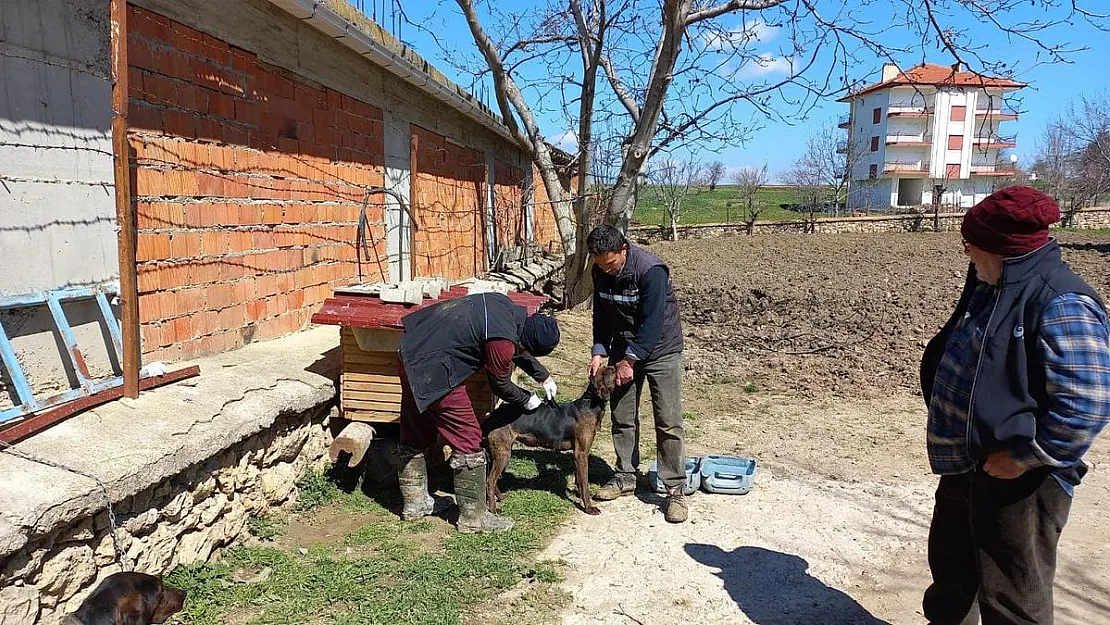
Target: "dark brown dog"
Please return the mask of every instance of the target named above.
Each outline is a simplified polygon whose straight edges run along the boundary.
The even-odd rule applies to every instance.
[[[159,577],[143,573],[131,572],[119,572],[106,577],[73,614],[67,616],[62,625],[141,625],[160,624],[182,609],[186,595],[185,591],[164,585]]]
[[[615,368],[605,367],[598,371],[581,398],[573,402],[559,406],[545,403],[531,413],[527,413],[518,405],[504,404],[493,411],[481,425],[488,440],[492,466],[487,481],[487,500],[490,511],[499,512],[503,495],[496,484],[508,464],[514,442],[518,441],[527,446],[544,448],[560,451],[573,450],[576,484],[584,511],[592,516],[601,512],[593,504],[588,481],[588,457],[610,395],[615,386]]]

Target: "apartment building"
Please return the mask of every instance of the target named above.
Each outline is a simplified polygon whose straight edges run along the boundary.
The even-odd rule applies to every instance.
[[[1004,103],[1006,96],[1026,86],[1014,80],[984,76],[957,66],[922,64],[903,71],[890,62],[883,67],[881,80],[839,99],[849,104],[850,113],[841,117],[838,124],[849,132],[839,149],[848,155],[849,185],[848,208],[857,209],[931,205],[935,190],[941,189],[943,205],[966,209],[1002,185],[1008,184],[1016,172],[1016,159],[1009,151],[1016,146],[1016,135],[1006,133],[1005,123],[1017,119],[1018,114]]]

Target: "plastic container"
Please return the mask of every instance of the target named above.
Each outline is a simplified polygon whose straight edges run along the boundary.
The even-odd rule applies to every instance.
[[[690,495],[694,493],[699,489],[701,482],[701,477],[699,470],[701,458],[695,457],[687,457],[685,461],[686,485],[685,494]],[[658,493],[666,494],[666,487],[658,476],[657,465],[657,461],[653,461],[648,470],[647,478],[652,488]]]
[[[721,456],[712,455],[703,457],[700,466],[701,487],[708,492],[724,494],[746,494],[751,490],[756,473],[756,460],[752,458],[731,456]]]

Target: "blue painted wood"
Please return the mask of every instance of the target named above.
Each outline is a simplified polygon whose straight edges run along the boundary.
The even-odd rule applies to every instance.
[[[120,326],[112,311],[104,291],[101,291],[96,294],[96,298],[103,317],[108,326],[111,337],[116,350],[117,359],[122,362],[123,355],[122,336]]]

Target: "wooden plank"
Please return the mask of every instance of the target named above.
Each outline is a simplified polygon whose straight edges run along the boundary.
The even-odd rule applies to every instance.
[[[395,404],[399,406],[401,400],[399,393],[395,394],[389,393],[378,393],[366,391],[348,390],[344,389],[343,394],[347,399],[368,401],[386,404]]]
[[[353,382],[363,383],[400,385],[399,377],[395,374],[381,374],[358,371],[345,371],[341,374],[343,383],[350,381]]]
[[[361,410],[344,407],[343,414],[343,418],[354,421],[377,423],[395,423],[399,421],[399,413],[370,410]]]
[[[345,352],[343,355],[344,362],[389,366],[392,366],[395,371],[399,361],[396,356],[383,356],[372,353],[364,352],[360,353],[354,352]]]
[[[362,391],[391,394],[399,397],[401,393],[401,386],[398,384],[386,384],[346,380],[346,378],[342,384],[343,391]]]

